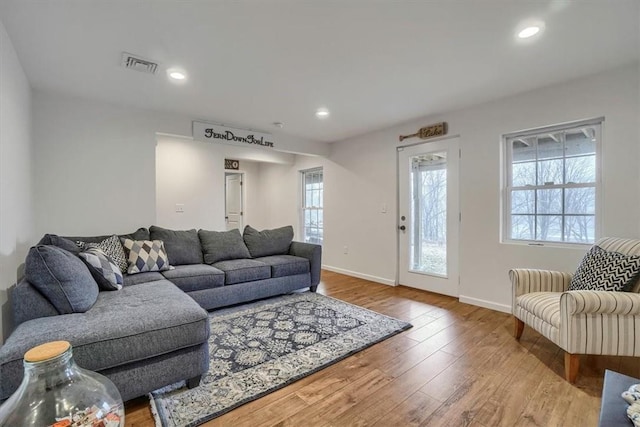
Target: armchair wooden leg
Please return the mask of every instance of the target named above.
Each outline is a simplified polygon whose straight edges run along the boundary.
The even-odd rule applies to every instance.
[[[578,374],[579,368],[579,354],[571,354],[565,351],[564,357],[565,379],[570,383],[575,383]]]
[[[525,325],[523,321],[514,316],[514,322],[515,320],[514,327],[514,335],[517,340],[519,340],[523,332],[524,328]]]

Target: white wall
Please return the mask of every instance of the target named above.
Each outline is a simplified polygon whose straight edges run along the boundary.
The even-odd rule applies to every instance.
[[[253,218],[261,218],[261,207],[258,203],[259,169],[259,162],[266,162],[284,164],[293,164],[294,155],[259,149],[233,147],[221,144],[207,143],[185,138],[159,136],[156,151],[156,219],[155,224],[172,229],[195,229],[225,230],[225,173],[224,162],[225,158],[240,160],[240,172],[244,173],[244,223],[253,225]],[[182,204],[184,212],[176,212],[176,204]]]
[[[34,92],[34,121],[36,232],[38,236],[48,232],[66,235],[88,235],[129,232],[141,226],[148,226],[156,222],[156,133],[187,136],[191,135],[191,121],[195,118],[113,105],[38,91]],[[316,155],[329,151],[326,144],[294,139],[274,133],[279,148],[287,151],[306,150]]]
[[[605,116],[603,132],[603,235],[640,237],[640,140],[638,123],[638,63],[593,76],[436,116],[427,117],[385,130],[332,144],[332,152],[328,159],[299,160],[292,168],[262,166],[263,199],[275,201],[266,212],[271,223],[297,221],[297,208],[285,201],[297,197],[298,170],[310,167],[315,162],[324,167],[325,225],[323,263],[328,268],[385,283],[394,283],[396,275],[396,195],[397,191],[396,150],[399,135],[413,133],[422,126],[441,121],[449,122],[449,135],[459,134],[462,151],[460,182],[460,204],[463,217],[460,232],[460,296],[463,301],[507,311],[510,306],[510,284],[506,273],[513,267],[548,268],[573,271],[585,250],[505,244],[500,244],[500,136],[505,133],[586,118]],[[381,213],[382,204],[388,204],[388,214]],[[349,246],[349,254],[343,254],[343,246]]]
[[[3,24],[0,21],[0,344],[11,330],[10,311],[7,301],[7,289],[17,282],[18,268],[22,264],[33,237],[32,202],[32,167],[31,163],[32,149],[31,127],[32,125],[31,88]]]

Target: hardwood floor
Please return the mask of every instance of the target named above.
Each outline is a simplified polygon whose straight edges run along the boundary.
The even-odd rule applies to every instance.
[[[264,397],[249,403],[205,424],[210,427],[305,426],[339,427],[344,426],[562,426],[597,426],[604,370],[609,369],[640,378],[640,364],[636,358],[581,356],[579,378],[573,386],[564,380],[563,354],[558,347],[526,326],[520,342],[513,338],[513,321],[510,315],[462,303],[453,298],[404,287],[391,287],[323,270],[323,280],[317,292],[413,323],[413,328],[369,348],[325,369]],[[141,398],[126,403],[126,426],[154,426],[147,398]]]

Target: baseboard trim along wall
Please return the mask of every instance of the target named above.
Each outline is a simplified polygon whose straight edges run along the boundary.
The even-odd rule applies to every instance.
[[[511,306],[507,305],[500,304],[490,301],[469,297],[463,296],[459,296],[459,301],[463,303],[474,305],[506,313],[511,313]]]
[[[391,279],[387,279],[379,277],[357,272],[352,271],[336,267],[326,265],[322,265],[322,269],[362,279],[371,281],[382,284],[391,286],[395,286],[395,280]]]

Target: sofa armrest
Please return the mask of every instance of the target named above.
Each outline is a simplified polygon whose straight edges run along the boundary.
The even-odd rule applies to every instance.
[[[570,291],[560,294],[560,332],[558,345],[570,354],[589,354],[627,356],[640,356],[639,338],[636,326],[640,320],[640,294],[624,292],[602,291]]]
[[[565,292],[561,295],[560,302],[561,315],[594,314],[629,315],[640,315],[640,294],[625,292],[599,291],[593,291],[581,290],[579,291],[571,291]]]
[[[524,294],[536,292],[563,292],[567,290],[573,275],[570,273],[546,270],[530,269],[523,269],[510,269],[509,275],[512,285],[512,311],[517,305],[516,298]]]
[[[9,289],[9,301],[12,309],[13,323],[13,328],[26,321],[42,317],[55,316],[60,314],[44,295],[43,295],[24,278],[18,284]]]
[[[289,251],[289,255],[307,258],[310,264],[311,282],[311,287],[315,288],[320,283],[322,247],[320,245],[301,242],[293,241],[290,246]]]

